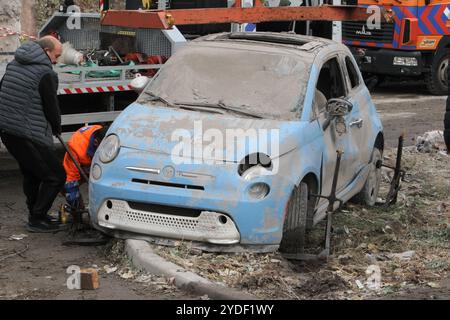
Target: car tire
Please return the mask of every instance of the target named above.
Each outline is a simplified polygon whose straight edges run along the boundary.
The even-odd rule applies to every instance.
[[[382,160],[382,153],[379,148],[374,148],[369,166],[369,173],[363,188],[354,198],[353,201],[368,206],[375,206],[377,199],[381,181],[381,168],[378,162]]]
[[[450,53],[450,49],[446,48],[437,52],[433,60],[431,67],[431,72],[425,73],[425,80],[427,87],[428,91],[432,94],[437,95],[448,95],[448,78],[447,71],[449,64]]]
[[[292,254],[304,252],[305,242],[309,221],[312,216],[311,207],[309,204],[309,189],[308,184],[301,182],[300,185],[295,187],[287,204],[286,216],[283,227],[283,234],[279,250],[284,253],[288,253]]]

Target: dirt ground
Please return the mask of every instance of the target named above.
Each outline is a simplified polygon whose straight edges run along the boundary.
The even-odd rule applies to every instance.
[[[404,165],[408,172],[397,204],[388,211],[377,209],[370,210],[350,203],[335,218],[332,259],[325,263],[304,263],[287,261],[278,253],[256,255],[252,254],[230,255],[202,254],[189,248],[189,244],[182,243],[176,248],[159,247],[155,249],[171,260],[206,277],[252,293],[262,298],[293,299],[450,299],[450,157],[438,154],[421,154],[408,147],[405,151]],[[68,247],[61,245],[66,233],[50,234],[32,234],[25,231],[26,211],[21,186],[21,178],[11,161],[2,156],[0,160],[0,299],[198,299],[177,290],[165,279],[139,273],[131,268],[121,249],[123,242],[115,241],[104,247]],[[395,157],[392,150],[400,133],[406,132],[406,145],[414,145],[413,139],[427,131],[441,129],[446,97],[431,97],[422,94],[421,84],[388,84],[376,90],[374,98],[385,128],[387,151],[384,159],[391,163]],[[97,268],[100,276],[100,289],[93,291],[68,290],[66,269],[72,265]],[[369,279],[376,279],[373,269],[379,268],[380,288],[371,289]],[[312,248],[317,249],[320,245],[313,235],[322,233],[323,225],[318,225],[311,237]],[[55,212],[64,199],[58,198],[53,208]],[[389,172],[384,172],[384,180],[388,180]]]
[[[415,138],[427,131],[434,130],[443,130],[443,120],[445,111],[446,97],[431,96],[426,93],[424,84],[420,82],[417,81],[413,82],[388,82],[375,89],[372,96],[383,123],[385,138],[385,142],[388,147],[396,147],[398,138],[403,132],[405,135],[405,146],[414,144]]]
[[[0,177],[0,299],[48,299],[52,300],[65,299],[117,299],[124,300],[131,299],[135,300],[148,299],[190,299],[195,298],[177,289],[165,279],[139,273],[130,268],[121,247],[124,243],[112,241],[107,246],[93,247],[63,246],[62,242],[66,239],[68,233],[62,232],[55,234],[36,234],[30,233],[24,228],[27,217],[24,199],[21,189],[21,178],[16,174],[7,175],[3,172]],[[66,283],[68,276],[66,269],[72,265],[76,265],[82,268],[88,268],[93,267],[98,269],[99,275],[100,288],[94,291],[82,290],[68,290]],[[55,213],[60,204],[65,201],[59,196],[53,208]],[[25,236],[22,240],[11,240],[11,236],[19,238]]]

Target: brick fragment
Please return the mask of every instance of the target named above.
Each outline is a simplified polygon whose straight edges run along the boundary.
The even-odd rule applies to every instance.
[[[92,268],[86,268],[80,270],[80,289],[83,290],[94,290],[99,288],[99,284],[98,273],[96,269]]]

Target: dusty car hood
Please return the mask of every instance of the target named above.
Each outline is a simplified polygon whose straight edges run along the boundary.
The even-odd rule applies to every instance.
[[[279,121],[266,119],[240,118],[231,114],[223,115],[210,113],[143,105],[135,103],[125,109],[113,123],[109,132],[119,135],[121,146],[140,150],[173,155],[175,151],[180,149],[181,141],[192,146],[190,159],[197,159],[223,161],[238,162],[251,151],[265,152],[273,159],[292,150],[297,147],[301,123],[294,121]],[[250,133],[244,141],[247,141],[240,147],[235,146],[235,152],[226,152],[230,139],[226,140],[227,134],[232,137],[239,129],[243,132]],[[223,139],[218,140],[223,144],[222,154],[214,155],[204,151],[206,146],[211,145],[221,134]],[[208,138],[208,134],[212,134],[216,138]],[[258,147],[258,141],[265,147]],[[267,139],[270,143],[265,143],[263,139]],[[279,146],[274,145],[279,140]]]

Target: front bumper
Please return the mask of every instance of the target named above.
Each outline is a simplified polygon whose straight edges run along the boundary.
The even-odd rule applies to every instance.
[[[420,51],[403,51],[387,49],[375,49],[369,48],[349,47],[356,60],[362,72],[394,76],[418,76],[422,74],[424,70],[424,60]],[[417,66],[394,65],[394,57],[400,57],[413,58],[417,59]]]
[[[139,209],[130,207],[129,201],[109,199],[103,203],[98,212],[98,226],[112,230],[118,229],[136,233],[148,234],[159,237],[176,238],[193,241],[199,241],[214,244],[234,244],[239,243],[240,235],[234,223],[226,214],[222,214],[217,212],[203,211],[197,216],[187,216],[157,212],[160,206],[149,206],[148,209]]]
[[[285,206],[294,185],[289,179],[279,175],[265,176],[246,181],[237,174],[237,164],[231,163],[217,165],[195,164],[184,164],[174,165],[168,155],[141,151],[122,147],[119,156],[111,163],[101,164],[95,156],[92,162],[101,165],[102,175],[98,180],[91,179],[89,186],[90,212],[91,220],[96,227],[107,232],[122,230],[152,236],[183,240],[200,241],[213,244],[270,245],[278,245],[281,239]],[[258,200],[252,199],[246,191],[251,184],[257,182],[264,182],[271,186],[271,191],[264,199]],[[173,167],[173,177],[164,177],[164,168]],[[154,168],[146,172],[139,172],[128,168]],[[151,183],[141,183],[148,180]]]

